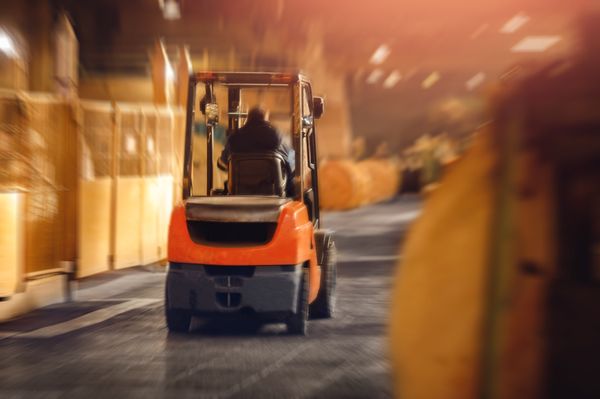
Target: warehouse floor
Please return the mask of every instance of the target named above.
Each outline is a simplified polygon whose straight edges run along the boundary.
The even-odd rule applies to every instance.
[[[391,392],[386,355],[386,321],[392,276],[398,256],[398,246],[411,221],[419,214],[420,202],[412,197],[344,213],[327,213],[324,222],[337,231],[337,244],[339,252],[338,311],[335,319],[311,321],[308,337],[288,336],[283,325],[274,324],[259,326],[246,320],[194,322],[192,334],[184,335],[169,335],[164,324],[162,304],[164,273],[155,269],[133,269],[101,275],[80,283],[73,302],[43,308],[0,326],[0,398],[109,397],[140,397],[288,398],[295,397],[352,398],[372,398],[391,397]]]

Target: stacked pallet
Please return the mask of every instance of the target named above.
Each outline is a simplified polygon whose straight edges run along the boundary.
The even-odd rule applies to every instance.
[[[356,163],[350,160],[337,160],[333,161],[325,161],[319,169],[319,182],[320,204],[323,209],[340,210],[345,210],[355,208],[365,204],[366,190],[369,177],[359,168]]]
[[[370,204],[384,201],[393,197],[399,188],[400,178],[396,164],[392,159],[384,158],[380,159],[372,158],[357,162],[350,160],[332,160],[323,162],[319,169],[320,197],[320,204],[322,209],[333,210],[347,210]]]
[[[397,164],[393,159],[387,158],[371,158],[359,162],[358,166],[368,177],[368,191],[366,194],[366,203],[376,203],[385,201],[395,196],[398,191],[400,180],[400,176]]]

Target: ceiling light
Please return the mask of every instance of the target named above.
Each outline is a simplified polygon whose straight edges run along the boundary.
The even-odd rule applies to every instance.
[[[384,88],[392,88],[402,79],[402,75],[400,74],[398,70],[393,70],[388,76],[383,83]]]
[[[384,73],[381,69],[377,68],[372,71],[367,78],[366,81],[369,84],[375,84],[382,77]]]
[[[137,143],[136,139],[133,135],[129,134],[125,134],[125,152],[128,154],[135,154],[137,151]]]
[[[547,50],[553,46],[561,40],[561,36],[530,36],[526,37],[511,48],[512,52],[520,53],[525,52],[543,52]]]
[[[421,85],[423,89],[429,89],[439,81],[441,77],[440,73],[437,71],[433,71],[428,77],[424,79]]]
[[[505,71],[499,76],[499,80],[502,81],[509,81],[514,79],[514,78],[519,76],[523,71],[523,67],[519,65],[516,65]]]
[[[486,77],[485,73],[481,72],[479,72],[468,80],[465,85],[466,85],[466,87],[469,91],[473,90],[479,86],[484,82]]]
[[[386,44],[382,44],[377,48],[373,54],[370,59],[370,63],[375,65],[379,65],[383,63],[387,58],[392,50]]]
[[[170,63],[167,63],[166,67],[165,68],[165,76],[168,82],[169,81],[174,81],[175,79],[175,73]]]
[[[531,19],[527,15],[522,12],[520,12],[504,24],[502,28],[501,28],[499,33],[510,34],[515,32],[527,23]]]
[[[14,58],[18,55],[15,47],[14,42],[10,36],[3,31],[0,31],[0,52],[4,53],[7,57]]]
[[[179,3],[175,0],[166,0],[164,4],[163,13],[164,18],[168,20],[176,20],[181,18],[180,8]]]

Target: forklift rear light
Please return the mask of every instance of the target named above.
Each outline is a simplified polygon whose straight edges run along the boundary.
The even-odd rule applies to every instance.
[[[216,74],[212,72],[198,72],[197,75],[196,74],[198,80],[203,81],[208,80],[212,80],[216,79]]]
[[[271,76],[271,82],[274,83],[284,83],[288,84],[292,82],[294,77],[288,74],[275,74]]]

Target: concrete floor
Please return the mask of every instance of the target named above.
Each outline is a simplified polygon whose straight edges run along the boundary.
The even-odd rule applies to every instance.
[[[327,213],[324,218],[327,226],[338,231],[336,243],[339,251],[338,306],[335,319],[311,321],[308,337],[288,336],[283,325],[274,324],[259,326],[244,320],[224,321],[195,321],[192,332],[186,335],[169,334],[164,323],[162,303],[164,272],[139,268],[106,274],[80,282],[74,302],[39,309],[18,319],[0,324],[0,398],[155,398],[386,398],[392,396],[386,353],[386,321],[389,297],[399,244],[408,226],[417,214],[420,204],[416,199],[405,199],[344,213]]]

